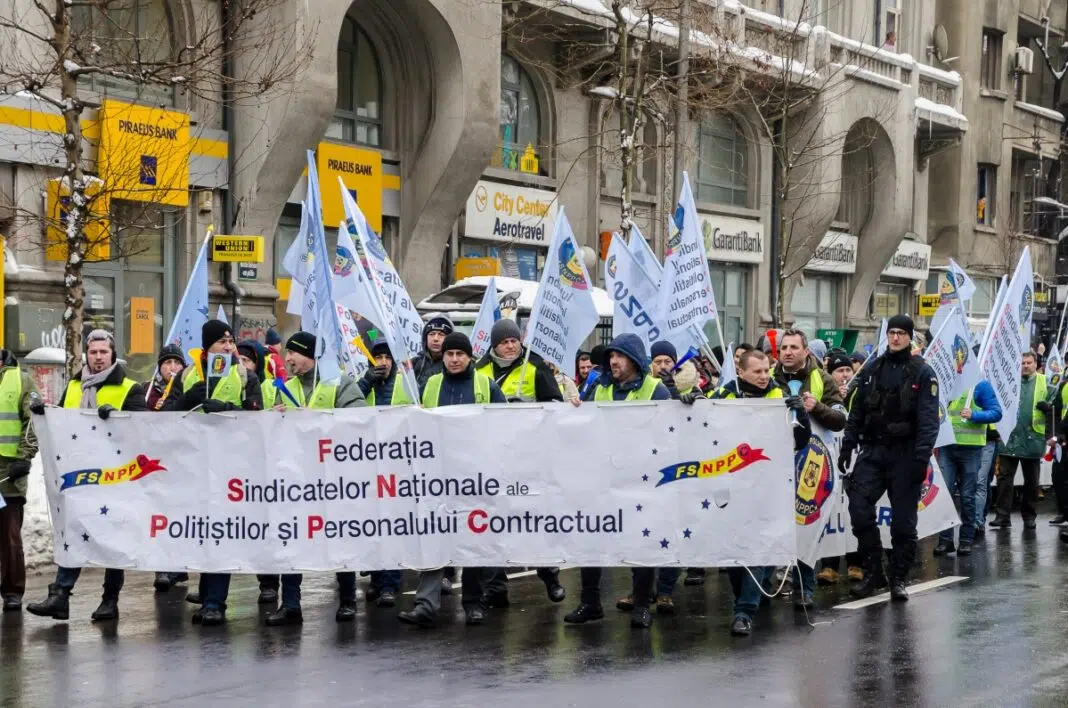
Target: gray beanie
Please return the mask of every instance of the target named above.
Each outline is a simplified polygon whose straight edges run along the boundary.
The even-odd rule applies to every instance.
[[[822,366],[824,358],[826,357],[827,351],[826,345],[824,341],[819,339],[814,339],[809,342],[809,350],[816,358]]]
[[[507,318],[502,318],[495,323],[491,330],[491,348],[495,348],[499,343],[506,339],[513,338],[521,340],[521,332],[519,326],[513,319]]]

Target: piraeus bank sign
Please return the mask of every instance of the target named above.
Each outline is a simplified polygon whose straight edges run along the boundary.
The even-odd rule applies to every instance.
[[[547,247],[551,242],[557,207],[556,193],[550,191],[506,185],[480,179],[467,201],[464,237]]]

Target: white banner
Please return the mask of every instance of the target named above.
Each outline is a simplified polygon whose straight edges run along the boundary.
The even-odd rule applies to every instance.
[[[52,408],[35,422],[40,439],[58,564],[70,567],[91,565],[148,570],[189,570],[269,573],[409,567],[468,566],[787,565],[796,554],[790,499],[793,495],[791,438],[783,404],[769,401],[699,402],[691,408],[674,402],[635,405],[531,406],[459,406],[425,410],[417,407],[182,415],[177,413],[117,414],[103,422],[92,412]]]
[[[495,280],[492,276],[484,293],[483,299],[470,335],[470,340],[472,347],[473,357],[477,360],[482,358],[490,348],[491,338],[491,332],[494,325],[502,316]]]
[[[956,443],[951,417],[948,413],[948,408],[955,400],[975,386],[979,379],[978,365],[969,342],[969,333],[961,308],[954,306],[923,355],[936,374],[939,388],[939,414],[940,428],[935,448]]]
[[[688,179],[684,172],[684,180],[677,209],[671,227],[671,234],[667,244],[662,285],[655,311],[657,320],[668,334],[690,331],[701,331],[705,323],[718,316],[703,240],[698,228],[697,215]]]

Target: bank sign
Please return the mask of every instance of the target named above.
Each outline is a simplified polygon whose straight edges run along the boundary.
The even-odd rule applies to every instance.
[[[883,275],[917,281],[927,279],[929,271],[931,255],[931,249],[929,245],[905,239],[901,241],[896,251],[882,272]]]
[[[804,269],[811,271],[848,274],[855,273],[857,258],[858,238],[850,234],[841,232],[827,232],[817,247],[813,256]]]
[[[101,138],[98,162],[100,176],[110,193],[110,198],[164,204],[181,207],[188,206],[190,135],[189,115],[182,113],[105,99],[99,111]]]
[[[558,203],[556,193],[546,190],[519,187],[480,180],[467,200],[464,235],[469,238],[538,246],[547,248],[551,241]]]
[[[761,263],[764,258],[763,228],[761,222],[754,220],[723,216],[699,214],[699,220],[708,260],[724,262]]]

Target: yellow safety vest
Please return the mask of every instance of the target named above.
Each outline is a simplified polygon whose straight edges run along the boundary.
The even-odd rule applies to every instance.
[[[650,375],[646,375],[642,382],[641,386],[628,392],[626,398],[619,402],[640,401],[647,401],[651,400],[660,380]],[[597,385],[594,398],[594,402],[614,402],[613,393],[613,389],[614,383],[609,385]]]
[[[822,401],[824,390],[824,385],[821,370],[817,368],[813,368],[809,375],[808,388],[809,393],[818,401]]]
[[[762,398],[769,399],[780,399],[784,398],[784,394],[781,388],[774,387]],[[726,400],[736,399],[737,395],[733,392],[727,391],[723,388],[721,388],[719,398]]]
[[[1035,385],[1033,398],[1032,423],[1033,430],[1040,435],[1044,435],[1046,430],[1045,419],[1045,414],[1038,410],[1037,405],[1042,402],[1047,400],[1048,387],[1047,386],[1047,381],[1044,374],[1034,374],[1037,378]]]
[[[20,415],[20,403],[22,392],[21,374],[19,366],[15,366],[7,369],[0,381],[0,455],[7,457],[16,457],[22,434],[22,427]]]
[[[243,404],[244,388],[242,383],[239,370],[240,364],[232,364],[226,377],[217,383],[215,388],[210,397],[212,399],[233,404],[239,407]],[[190,373],[186,376],[183,382],[183,392],[187,392],[197,383],[201,381],[198,367],[194,366],[187,369]]]
[[[133,379],[125,378],[120,385],[109,384],[99,387],[97,391],[97,406],[109,405],[120,411],[130,390],[136,383]],[[82,397],[81,380],[73,380],[68,383],[64,398],[63,408],[80,408]]]
[[[315,409],[335,409],[336,396],[338,385],[333,383],[317,383],[312,392],[310,402],[307,401],[298,376],[285,381],[285,388],[293,395],[300,407]],[[281,402],[288,408],[293,408],[293,402],[286,396],[282,396]]]
[[[410,404],[414,403],[409,398],[405,389],[401,378],[397,377],[394,382],[390,401],[388,405],[393,406]],[[372,407],[376,405],[376,396],[375,392],[372,388],[366,397],[367,405]]]
[[[422,396],[422,403],[425,408],[433,408],[438,407],[441,388],[444,376],[441,372],[433,376],[428,380]],[[475,400],[476,405],[490,402],[491,392],[490,388],[491,378],[475,370],[473,376]]]
[[[507,399],[517,398],[523,401],[534,401],[536,397],[535,379],[537,374],[537,367],[533,364],[528,362],[515,368],[504,377],[497,380],[498,385]],[[493,361],[476,370],[488,377],[493,378]],[[523,382],[522,391],[519,390],[520,378]],[[526,373],[524,377],[523,373],[524,369]]]
[[[967,402],[968,394],[967,392],[950,404],[947,412],[951,416],[951,420],[955,437],[955,444],[965,446],[985,446],[987,437],[987,426],[983,424],[972,423],[961,418],[960,413]],[[973,401],[971,408],[974,412],[983,410]]]

